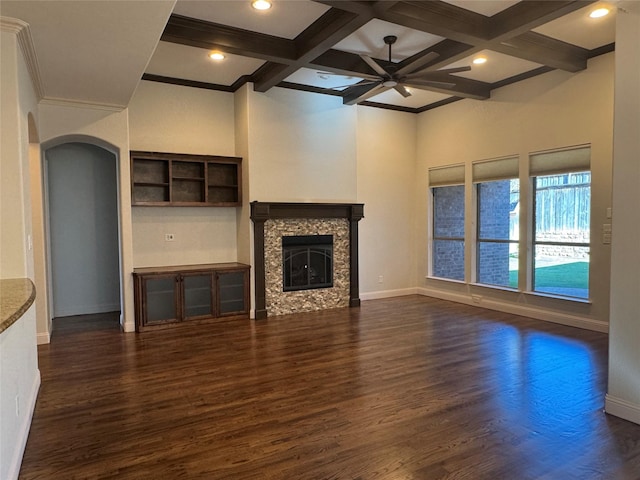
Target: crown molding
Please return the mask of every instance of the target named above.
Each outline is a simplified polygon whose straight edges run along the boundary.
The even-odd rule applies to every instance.
[[[62,98],[45,97],[40,100],[40,105],[48,105],[64,107],[79,108],[83,108],[116,112],[122,112],[127,106],[112,104],[91,102],[87,102],[79,100],[70,100]]]
[[[21,49],[38,101],[44,98],[44,88],[38,65],[37,57],[33,42],[29,24],[21,20],[9,17],[0,16],[0,30],[15,34]]]

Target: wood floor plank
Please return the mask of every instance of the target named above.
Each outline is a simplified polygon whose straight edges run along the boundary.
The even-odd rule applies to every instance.
[[[136,334],[120,334],[115,316],[102,315],[57,320],[51,344],[38,347],[42,384],[20,475],[20,479],[362,479],[492,479],[603,479],[640,480],[640,426],[603,414],[607,364],[607,335],[419,296],[366,301],[359,309],[340,309],[276,317],[262,321],[236,320]]]

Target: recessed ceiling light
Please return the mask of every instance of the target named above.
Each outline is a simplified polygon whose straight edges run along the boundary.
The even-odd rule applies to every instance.
[[[476,65],[480,65],[485,63],[487,62],[487,58],[485,57],[477,57],[471,62]]]
[[[267,0],[253,0],[251,4],[253,8],[257,10],[262,10],[260,11],[271,9],[272,5],[271,1]]]
[[[592,18],[599,18],[605,16],[609,13],[609,9],[605,7],[601,7],[603,8],[598,8],[591,12],[589,16]]]
[[[223,53],[219,52],[211,52],[209,55],[209,57],[213,60],[220,61],[224,59],[225,57],[225,55]]]

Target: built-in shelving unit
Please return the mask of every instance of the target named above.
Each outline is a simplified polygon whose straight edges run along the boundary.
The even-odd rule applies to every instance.
[[[171,326],[189,321],[206,320],[225,318],[248,318],[249,304],[249,265],[237,263],[218,263],[197,265],[137,268],[133,271],[136,326],[136,331],[143,331],[147,329]]]
[[[241,158],[216,156],[131,151],[131,173],[132,205],[137,206],[238,206],[242,204],[241,185]]]

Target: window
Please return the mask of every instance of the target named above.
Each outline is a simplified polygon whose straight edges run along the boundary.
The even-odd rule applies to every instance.
[[[519,236],[518,225],[519,199],[518,156],[478,162],[473,163],[473,175],[476,191],[477,204],[476,281],[479,283],[507,287],[518,288],[518,240]]]
[[[532,155],[530,159],[530,169],[532,177],[534,206],[534,226],[533,245],[534,249],[533,280],[533,291],[587,299],[589,295],[590,212],[590,147],[581,147],[573,149]]]
[[[464,281],[465,277],[464,250],[464,213],[465,207],[464,168],[463,164],[454,166],[434,169],[429,170],[429,177],[432,195],[432,232],[431,271],[433,276],[437,277]]]

